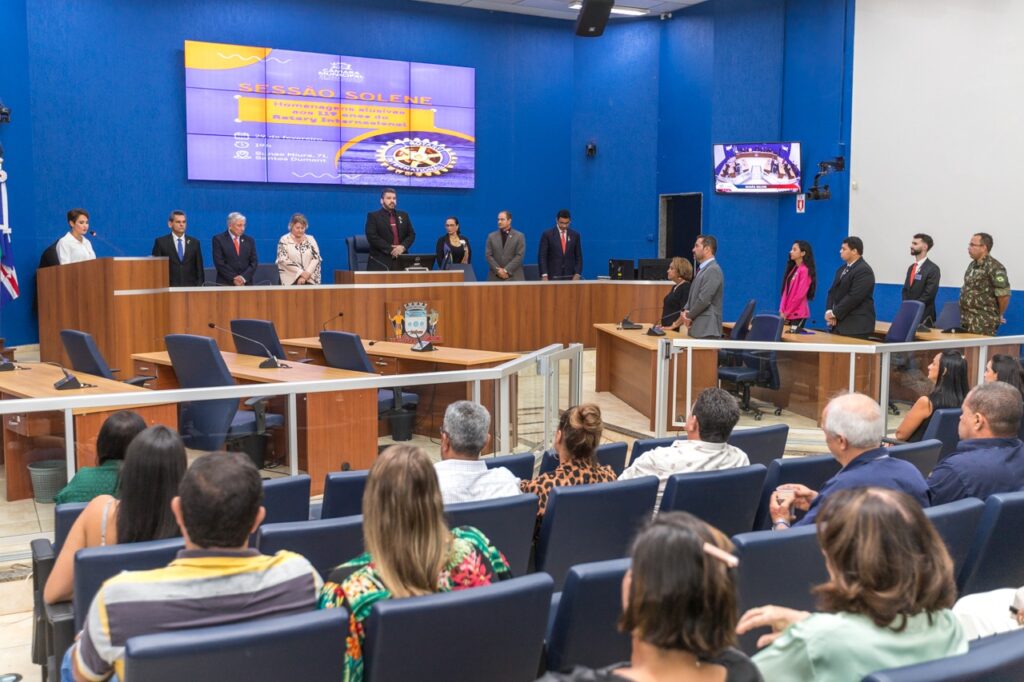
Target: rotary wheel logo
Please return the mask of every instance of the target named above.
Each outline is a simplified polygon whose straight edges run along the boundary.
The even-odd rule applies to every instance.
[[[381,145],[376,154],[376,161],[390,172],[409,177],[421,177],[438,176],[448,172],[456,165],[457,157],[455,153],[442,143],[427,139],[415,138],[402,138]]]

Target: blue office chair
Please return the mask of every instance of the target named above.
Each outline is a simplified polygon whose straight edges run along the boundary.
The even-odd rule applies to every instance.
[[[286,355],[275,328],[273,322],[267,320],[251,319],[234,319],[230,321],[236,353],[261,357],[266,357],[268,351],[279,360],[284,360]],[[256,343],[249,339],[254,339],[262,344]]]
[[[71,367],[76,371],[82,372],[109,379],[115,379],[114,374],[120,371],[119,369],[111,369],[100,352],[91,334],[76,330],[65,329],[60,332],[62,343],[70,359]],[[141,387],[145,382],[153,380],[155,376],[138,375],[123,381],[127,384]]]
[[[781,531],[761,531],[739,534],[732,538],[739,561],[737,586],[739,597],[739,614],[755,607],[773,603],[796,609],[812,611],[816,610],[816,603],[810,588],[829,580],[825,561],[818,544],[816,527],[812,525]],[[739,648],[748,654],[756,653],[756,641],[763,632],[747,633],[739,638]]]
[[[356,235],[345,238],[345,243],[348,256],[348,269],[352,271],[366,271],[369,255],[369,245],[368,241],[364,235]]]
[[[72,526],[88,503],[66,503],[55,505],[54,511],[55,518],[54,527],[54,540],[53,545],[55,553],[59,554],[65,540]]]
[[[524,281],[541,281],[540,279],[539,264],[523,264]]]
[[[323,519],[344,517],[362,514],[362,501],[368,476],[368,470],[329,472],[325,478],[321,517]]]
[[[511,471],[513,475],[522,480],[529,480],[533,478],[533,474],[535,463],[535,456],[531,453],[522,453],[494,457],[482,458],[488,469],[503,467]]]
[[[749,330],[750,323],[756,307],[756,299],[749,299],[742,309],[731,330],[728,339],[733,341],[746,339]],[[718,360],[720,365],[725,365],[738,364],[742,351],[730,350],[721,349],[718,353]]]
[[[322,331],[319,336],[326,363],[335,368],[377,374],[373,367],[357,334],[339,331]],[[418,394],[395,389],[378,389],[378,414],[394,409],[405,407],[413,409],[418,405],[419,398]]]
[[[958,426],[962,412],[961,408],[944,408],[934,410],[922,436],[922,441],[936,439],[943,444],[938,459],[939,463],[955,450],[959,442],[959,435]]]
[[[461,270],[463,273],[463,282],[476,282],[477,280],[472,265],[468,263],[450,263],[447,269],[450,270]]]
[[[817,490],[840,470],[840,464],[830,455],[775,459],[768,467],[754,524],[754,530],[768,530],[771,526],[769,507],[769,497],[779,485],[791,483],[802,484],[813,490]]]
[[[263,480],[263,505],[266,510],[264,524],[309,520],[311,481],[308,475],[299,475]]]
[[[204,274],[204,278],[203,287],[208,285],[212,286],[216,285],[217,272],[215,267],[207,267],[203,269]]]
[[[254,271],[252,281],[253,285],[260,286],[265,286],[270,285],[277,286],[281,284],[280,279],[280,274],[276,263],[270,263],[268,264],[258,264]]]
[[[890,457],[910,462],[927,478],[937,463],[942,447],[942,442],[936,439],[930,439],[911,443],[904,443],[890,446],[887,451]]]
[[[624,481],[566,487],[556,487],[551,490],[536,545],[536,569],[552,576],[559,591],[569,569],[576,564],[625,557],[635,533],[650,516],[655,504],[659,482],[656,477],[650,476]]]
[[[675,440],[686,440],[687,436],[685,432],[679,432],[677,435],[663,438],[643,439],[638,439],[634,441],[629,459],[630,463],[634,462],[645,453],[656,448],[670,446]]]
[[[625,469],[628,447],[625,442],[613,442],[598,446],[596,456],[600,465],[611,467],[616,476],[620,476]],[[557,453],[553,450],[547,450],[542,457],[540,474],[552,472],[557,468],[559,461]]]
[[[376,603],[365,623],[366,636],[364,646],[365,682],[388,682],[429,678],[433,680],[486,680],[490,682],[518,682],[535,678],[541,655],[552,591],[551,577],[543,574],[534,574],[482,587],[412,598],[387,600]]]
[[[942,307],[940,312],[932,328],[938,329],[943,331],[947,330],[960,328],[961,324],[959,302],[959,300],[947,301]]]
[[[969,594],[1024,584],[1024,562],[1020,558],[1021,539],[1024,535],[1024,491],[1009,493],[997,493],[988,497],[971,546],[965,559],[964,566],[958,577],[959,594]]]
[[[864,678],[863,682],[976,682],[980,680],[987,682],[1018,682],[1021,678],[1021,671],[1024,666],[1024,631],[1014,631],[977,640],[971,643],[969,651],[965,654],[942,658],[919,664],[875,672]]]
[[[348,611],[340,608],[305,612],[292,615],[258,619],[214,627],[199,628],[134,637],[127,641],[125,652],[125,679],[164,682],[184,680],[227,682],[249,682],[253,680],[340,680],[344,675],[345,650],[338,640],[347,627]]]
[[[570,569],[561,593],[555,595],[552,605],[553,613],[548,629],[546,662],[548,671],[567,671],[577,665],[596,669],[629,659],[631,647],[629,634],[621,632],[616,625],[622,608],[622,579],[632,562],[629,558],[618,559],[576,565]]]
[[[746,412],[753,412],[755,420],[760,420],[762,415],[761,411],[750,406],[750,391],[752,386],[763,386],[775,391],[781,386],[775,351],[741,351],[739,357],[743,364],[718,368],[718,379],[733,382],[741,396],[741,408]],[[757,315],[752,320],[750,329],[745,340],[756,341],[780,341],[784,322],[779,315]],[[782,409],[776,406],[775,414],[780,416]]]
[[[913,300],[907,300],[902,302],[892,321],[889,329],[884,338],[884,343],[905,343],[914,341],[917,330],[920,325],[924,312],[924,302]]]
[[[686,511],[701,519],[729,536],[740,533],[749,532],[752,528],[767,470],[762,464],[723,470],[675,474],[668,478],[659,511]]]
[[[954,577],[959,575],[964,566],[986,504],[975,498],[967,498],[941,505],[925,508],[924,512],[943,539],[954,563]]]
[[[266,397],[254,397],[245,401],[245,405],[252,407],[253,411],[239,411],[237,399],[233,398],[190,402],[181,405],[179,422],[183,439],[188,448],[210,451],[222,448],[226,440],[264,434],[266,429],[283,426],[284,420],[282,415],[266,412]],[[164,337],[172,365],[181,388],[199,388],[235,385],[214,339],[202,336],[173,334]]]
[[[774,460],[783,457],[788,439],[789,425],[785,424],[776,424],[767,426],[745,429],[734,429],[727,440],[729,444],[742,450],[748,457],[750,464],[761,464],[767,467]]]
[[[282,550],[288,550],[302,555],[309,561],[323,578],[327,577],[335,567],[361,555],[364,551],[362,516],[345,516],[347,517],[264,524],[257,530],[254,545],[262,553],[270,555]]]
[[[494,499],[446,505],[445,514],[449,527],[471,526],[480,530],[505,557],[514,576],[525,575],[528,571],[537,511],[537,496],[526,494]]]

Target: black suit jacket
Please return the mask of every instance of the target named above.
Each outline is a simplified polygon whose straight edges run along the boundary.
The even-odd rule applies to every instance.
[[[862,257],[855,262],[844,276],[845,264],[838,269],[828,293],[826,309],[832,311],[837,320],[833,331],[838,334],[850,336],[866,336],[873,333],[876,319],[873,298],[875,279],[873,271]]]
[[[939,266],[928,259],[921,266],[916,274],[913,282],[909,282],[910,271],[913,266],[908,267],[905,277],[902,290],[902,300],[914,300],[922,302],[925,306],[921,323],[928,324],[933,323],[936,318],[935,298],[939,287],[941,274]]]
[[[158,257],[162,256],[168,258],[169,268],[169,283],[170,287],[189,286],[202,286],[204,282],[204,274],[203,261],[200,241],[186,234],[184,238],[184,259],[179,261],[175,237],[171,232],[154,240],[151,256]]]
[[[391,257],[390,252],[393,246],[393,236],[390,224],[389,212],[382,208],[368,213],[365,226],[365,235],[370,247],[367,265],[367,270],[385,270],[397,267],[397,261]],[[408,253],[415,239],[415,231],[407,213],[396,209],[397,229],[400,243]]]
[[[567,239],[565,255],[562,253],[561,244],[558,228],[554,227],[542,233],[539,246],[538,257],[539,274],[550,279],[570,279],[575,275],[581,275],[583,258],[579,231],[567,228]]]
[[[240,239],[239,253],[236,254],[231,234],[227,231],[214,235],[212,240],[213,254],[213,259],[217,272],[217,284],[233,285],[234,276],[241,275],[244,279],[246,285],[251,285],[256,267],[258,263],[256,252],[255,241],[249,235],[243,234]]]

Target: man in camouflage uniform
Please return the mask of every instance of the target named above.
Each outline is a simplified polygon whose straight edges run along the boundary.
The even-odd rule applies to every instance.
[[[1008,305],[1011,289],[1005,267],[998,261],[989,255],[993,244],[991,235],[984,233],[977,233],[972,236],[968,248],[968,252],[972,259],[966,271],[960,299],[961,326],[970,333],[994,336],[1000,324],[1005,321],[1003,315]]]

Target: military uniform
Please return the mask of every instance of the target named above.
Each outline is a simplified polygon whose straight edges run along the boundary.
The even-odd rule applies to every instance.
[[[966,271],[960,297],[961,326],[972,334],[995,335],[1002,319],[997,298],[1010,295],[1011,291],[1010,285],[1005,267],[989,254],[976,261],[972,260]]]

